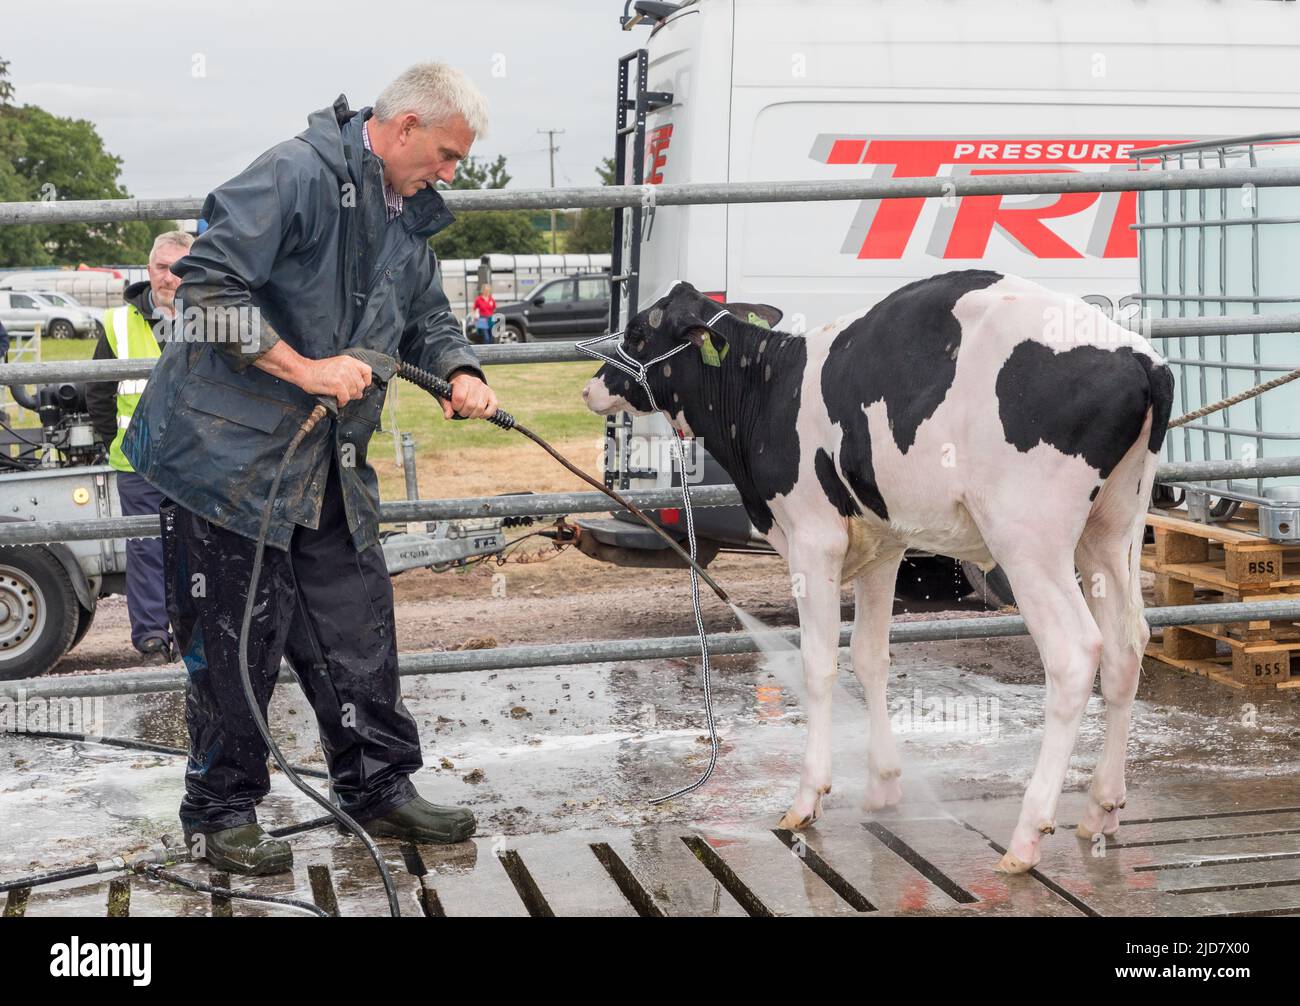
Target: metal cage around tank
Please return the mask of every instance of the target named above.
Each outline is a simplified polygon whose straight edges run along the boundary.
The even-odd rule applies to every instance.
[[[1234,318],[1284,314],[1300,308],[1300,275],[1293,265],[1300,257],[1300,187],[1261,188],[1249,183],[1237,189],[1211,186],[1141,192],[1137,198],[1140,301],[1147,319]],[[1175,414],[1185,414],[1300,368],[1296,332],[1254,332],[1247,335],[1177,336],[1162,347],[1176,377]],[[1171,462],[1279,457],[1300,452],[1300,384],[1296,382],[1190,422],[1167,435],[1163,454]],[[1177,173],[1236,168],[1257,169],[1300,165],[1300,133],[1272,133],[1192,142],[1135,150],[1131,155],[1139,171]],[[1211,484],[1242,498],[1261,498],[1266,491],[1263,478],[1252,484],[1232,479]],[[1295,476],[1274,483],[1300,485]]]

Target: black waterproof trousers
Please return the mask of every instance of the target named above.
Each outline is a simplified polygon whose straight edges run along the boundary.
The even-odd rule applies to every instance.
[[[408,776],[422,767],[417,725],[401,700],[391,583],[379,544],[357,553],[350,540],[336,468],[331,464],[318,530],[296,526],[289,551],[266,547],[250,632],[249,661],[253,688],[264,716],[284,654],[315,712],[336,798],[345,812],[360,819],[379,817],[418,795]],[[268,751],[248,711],[239,673],[239,636],[256,542],[213,524],[169,499],[161,506],[168,612],[189,674],[185,700],[190,752],[180,818],[186,834],[215,832],[255,821],[255,805],[269,792]]]

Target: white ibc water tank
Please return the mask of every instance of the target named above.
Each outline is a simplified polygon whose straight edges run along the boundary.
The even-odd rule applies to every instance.
[[[1139,192],[1139,259],[1141,295],[1147,318],[1224,317],[1300,312],[1300,187],[1253,188]],[[1174,415],[1180,415],[1245,390],[1300,367],[1300,334],[1202,336],[1160,340],[1155,344],[1170,362],[1176,379]],[[1165,457],[1172,461],[1300,455],[1300,380],[1175,429],[1166,438]],[[1300,134],[1272,134],[1158,148],[1143,158],[1143,170],[1300,166]],[[1300,484],[1300,477],[1268,480],[1270,484]],[[1240,489],[1262,491],[1262,483],[1238,485]]]

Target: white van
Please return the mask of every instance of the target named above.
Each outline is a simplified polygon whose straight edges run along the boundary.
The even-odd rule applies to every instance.
[[[653,14],[646,49],[645,90],[655,96],[644,127],[644,177],[633,177],[634,149],[627,150],[624,183],[732,182],[1134,170],[1129,151],[1142,145],[1300,128],[1300,11],[1295,3],[1260,0],[693,0],[680,4],[635,4]],[[655,207],[642,221],[640,249],[630,247],[631,209],[613,270],[638,272],[638,307],[644,307],[679,278],[722,299],[772,303],[785,312],[782,329],[809,329],[842,314],[864,310],[907,281],[949,270],[978,267],[1020,274],[1118,312],[1137,311],[1136,196],[1132,193]],[[734,545],[758,538],[738,508],[699,510],[700,534]],[[620,460],[610,483],[638,490],[672,485],[666,466],[630,468]],[[659,442],[672,434],[665,420],[653,417],[612,423],[611,438]],[[638,539],[619,522],[619,547],[599,555],[614,561]],[[598,541],[610,522],[584,521]],[[637,75],[631,72],[629,98],[636,96]],[[646,548],[659,539],[644,529]]]
[[[119,267],[99,269],[82,269],[56,268],[0,273],[0,290],[25,291],[52,291],[72,296],[81,307],[93,309],[99,315],[106,308],[121,305],[124,286],[148,276],[145,267]]]

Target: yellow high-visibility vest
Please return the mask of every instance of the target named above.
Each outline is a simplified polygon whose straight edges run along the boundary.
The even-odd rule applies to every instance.
[[[154,335],[151,323],[134,306],[124,305],[106,313],[104,320],[106,336],[116,358],[120,360],[158,358],[161,354],[161,349]],[[144,378],[119,381],[117,391],[117,433],[109,448],[108,463],[118,471],[130,472],[134,469],[122,452],[121,445],[129,422],[147,382]]]

